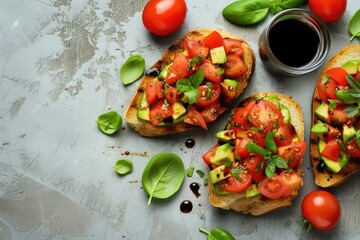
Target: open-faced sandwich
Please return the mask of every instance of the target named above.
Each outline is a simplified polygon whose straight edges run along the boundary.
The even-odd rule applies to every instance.
[[[210,29],[198,29],[188,33],[170,47],[154,65],[148,70],[126,109],[124,117],[130,126],[141,135],[151,137],[167,135],[185,131],[199,126],[207,130],[207,123],[214,121],[218,116],[224,112],[233,101],[237,99],[240,94],[247,85],[252,74],[255,62],[253,52],[249,45],[242,39],[228,32]]]
[[[325,66],[319,77],[314,91],[312,103],[312,126],[310,136],[310,158],[315,179],[315,183],[319,186],[324,187],[336,186],[342,183],[346,180],[353,174],[360,170],[360,115],[359,111],[360,107],[360,45],[349,45],[334,55]]]
[[[304,121],[300,105],[291,97],[276,93],[260,93],[244,99],[238,107],[234,109],[223,131],[217,132],[218,143],[202,156],[204,161],[210,168],[208,185],[210,202],[213,206],[225,209],[232,209],[236,211],[256,215],[260,215],[284,206],[289,206],[303,184],[302,159],[306,149],[306,143],[304,139]]]

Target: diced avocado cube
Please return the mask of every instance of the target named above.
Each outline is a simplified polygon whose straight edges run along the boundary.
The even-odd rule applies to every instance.
[[[344,126],[343,124],[343,133],[342,131],[343,140],[344,144],[348,143],[351,140],[355,137],[356,137],[356,131],[354,127],[352,126],[350,126],[350,127],[345,124]]]
[[[214,156],[210,158],[210,162],[211,162],[217,165],[222,165],[227,162],[227,163],[231,163],[234,162],[234,154],[231,145],[228,143],[224,143],[226,144],[221,145],[216,149],[215,154]]]
[[[227,166],[223,165],[216,168],[209,172],[209,182],[213,184],[218,182],[224,179],[225,179],[231,175],[232,174],[225,174],[225,171],[226,167]]]
[[[166,66],[165,66],[158,76],[158,79],[164,80],[166,77],[168,73],[168,68],[169,68],[171,64],[170,64]]]
[[[247,198],[254,197],[260,194],[260,192],[259,192],[256,184],[251,184],[247,189],[245,193],[245,197]]]
[[[231,129],[227,130],[220,131],[216,133],[216,137],[220,140],[224,142],[230,142],[236,139],[236,138],[234,130],[229,130]]]
[[[340,152],[340,156],[334,161],[322,156],[321,153],[325,147],[326,146],[326,142],[321,139],[319,139],[318,146],[318,148],[321,158],[324,162],[326,166],[329,170],[330,171],[334,173],[337,173],[345,166],[349,159],[349,156],[345,153],[342,151]]]
[[[224,47],[222,46],[219,47],[210,49],[210,54],[211,62],[214,64],[222,64],[226,63],[227,59],[226,53]]]
[[[323,102],[322,101],[321,105],[318,106],[315,111],[315,115],[322,121],[328,123],[330,122],[329,117],[329,108],[328,104],[327,104]]]
[[[186,113],[186,109],[181,102],[176,102],[172,105],[173,111],[172,117],[174,121],[175,120],[182,116],[182,115]]]
[[[228,79],[224,79],[224,80],[223,82],[227,85],[231,87],[231,88],[235,90],[237,87],[238,82],[235,80]]]
[[[188,55],[189,57],[189,54],[187,50],[184,50],[183,53],[183,55],[187,57]]]
[[[360,60],[349,60],[343,64],[342,67],[344,69],[349,73],[347,74],[355,74],[357,73],[359,68],[359,64]]]
[[[318,120],[311,129],[311,133],[312,132],[318,135],[321,134],[323,134],[328,133],[329,129],[328,128],[322,121]]]
[[[281,112],[283,116],[284,120],[282,120],[286,123],[290,123],[291,117],[289,109],[284,105],[279,103]]]
[[[227,195],[232,194],[224,190],[223,189],[219,183],[214,183],[216,184],[213,184],[214,191],[216,195]]]
[[[144,91],[140,99],[140,101],[138,106],[137,115],[138,118],[143,120],[150,121],[150,115],[149,117],[150,111],[150,106],[148,102],[147,101],[146,96],[146,92]]]

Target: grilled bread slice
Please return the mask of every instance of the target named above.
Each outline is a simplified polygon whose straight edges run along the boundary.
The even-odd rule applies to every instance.
[[[350,140],[346,136],[347,129],[351,129],[355,135],[351,136],[356,139],[356,132],[359,130],[359,114],[350,117],[344,112],[345,108],[357,105],[352,103],[343,105],[343,100],[334,94],[340,90],[346,88],[353,89],[345,80],[342,73],[343,81],[337,76],[329,70],[341,67],[347,72],[351,72],[353,76],[359,75],[360,69],[358,64],[356,69],[354,63],[360,59],[360,45],[349,45],[333,55],[333,56],[324,67],[318,78],[314,92],[312,102],[312,129],[310,133],[310,159],[315,180],[316,185],[326,188],[340,185],[352,175],[360,170],[360,154],[358,155],[354,152],[352,157],[348,150],[352,147],[350,143],[346,143]],[[324,144],[332,139],[336,139],[341,153],[337,159],[330,160],[319,153],[319,145]],[[320,121],[326,123],[324,132],[314,130],[315,126]],[[319,106],[326,102],[326,108],[324,112],[325,116],[321,113]],[[336,117],[340,110],[344,118],[337,121]],[[332,99],[335,104],[332,107],[328,99]],[[333,95],[325,93],[330,90]],[[354,151],[358,148],[355,144]],[[352,64],[346,63],[350,61]],[[331,86],[336,86],[331,89]],[[339,84],[338,81],[343,83]],[[325,114],[331,114],[328,116]]]
[[[153,137],[169,135],[189,130],[200,125],[204,128],[207,128],[206,123],[213,121],[228,108],[230,104],[236,100],[247,85],[253,73],[255,64],[255,56],[249,44],[243,39],[229,32],[217,29],[196,29],[188,33],[182,38],[169,47],[160,58],[147,72],[141,81],[138,88],[131,99],[125,112],[124,117],[128,124],[137,132],[142,136]],[[177,96],[181,105],[179,108],[173,111],[177,113],[176,118],[171,117],[168,110],[164,113],[164,117],[160,114],[155,117],[166,118],[158,124],[156,120],[151,121],[143,117],[139,117],[139,109],[153,108],[149,103],[141,103],[142,99],[145,99],[144,94],[148,82],[154,81],[161,81],[163,89],[161,91],[165,92],[168,87],[172,86],[176,88],[176,83],[167,84],[168,78],[161,76],[164,72],[169,75],[173,74],[170,67],[179,52],[183,54],[189,62],[189,66],[194,70],[193,74],[199,70],[201,63],[215,61],[212,65],[216,67],[215,75],[221,75],[221,94],[218,101],[219,104],[205,107],[200,104],[191,104],[187,103],[188,99],[184,98],[185,93],[177,90]],[[187,45],[196,49],[198,45],[204,46],[203,40],[207,36],[213,33],[215,30],[224,40],[230,42],[224,39],[238,40],[239,46],[234,45],[229,51],[229,47],[224,46],[227,56],[227,62],[223,63],[221,59],[213,60],[211,58],[219,58],[220,53],[211,55],[211,45],[208,49],[209,53],[205,56],[190,56],[192,54],[186,46],[187,42],[193,42]],[[228,77],[226,74],[227,69],[231,70],[232,64],[229,60],[229,55],[239,54],[238,50],[243,51],[239,57],[243,63],[246,70],[242,74],[232,73]],[[193,117],[193,112],[188,116],[190,105],[195,106],[196,112],[200,113],[206,122],[200,122]],[[205,76],[203,84],[206,83],[214,88],[219,85],[218,80],[207,80],[205,66],[204,68]],[[224,79],[230,78],[236,82],[235,86],[228,86],[229,89],[225,90]],[[203,95],[208,93],[202,92]],[[149,115],[149,111],[145,114]]]

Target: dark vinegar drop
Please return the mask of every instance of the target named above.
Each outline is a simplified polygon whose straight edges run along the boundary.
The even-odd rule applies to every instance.
[[[193,207],[192,202],[188,200],[185,200],[181,203],[180,208],[181,212],[185,213],[189,213],[191,212]]]
[[[197,198],[202,195],[199,193],[200,185],[198,183],[194,182],[190,184],[190,188],[191,190]]]
[[[188,148],[193,148],[195,144],[195,140],[190,138],[191,139],[187,139],[185,142],[185,146]]]

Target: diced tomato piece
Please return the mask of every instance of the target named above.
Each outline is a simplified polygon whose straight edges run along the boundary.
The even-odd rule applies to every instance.
[[[164,99],[160,99],[155,105],[151,106],[150,113],[150,115],[149,113],[151,123],[155,126],[161,123],[165,119],[172,116],[173,112],[171,105],[165,105],[164,103]]]
[[[225,103],[229,103],[233,101],[235,97],[236,93],[236,89],[233,88],[222,82],[220,83],[221,85],[221,91],[223,98],[222,98]]]
[[[248,138],[237,138],[235,141],[235,151],[236,157],[239,156],[241,158],[249,157],[250,153],[246,148],[245,146],[249,143],[253,143],[252,139]]]
[[[296,167],[300,162],[304,155],[306,150],[306,142],[304,141],[296,141],[298,142],[293,142],[286,146],[278,147],[277,150],[277,154],[283,158],[287,163],[288,167],[288,169],[292,169]]]
[[[150,81],[146,83],[146,89],[145,87],[146,96],[145,94],[147,102],[151,105],[156,102],[156,100],[164,97],[163,92],[163,87],[161,82],[159,81]]]
[[[192,106],[189,107],[189,108],[187,117],[184,120],[184,122],[189,124],[202,127],[203,129],[207,129],[207,127],[206,123],[204,119],[198,111]]]
[[[243,55],[244,51],[243,47],[242,46],[242,42],[239,40],[227,38],[226,38],[222,41],[224,41],[224,47],[227,54],[227,55],[234,54],[240,57]]]
[[[203,44],[209,48],[211,49],[214,48],[219,47],[224,45],[224,42],[222,36],[216,31],[214,31],[211,33],[203,39]]]
[[[249,171],[252,176],[254,181],[257,182],[261,181],[264,178],[263,173],[265,169],[266,165],[266,161],[265,160],[261,155],[257,154],[251,154],[250,156],[246,158],[241,161],[244,167],[245,168]]]
[[[189,68],[188,69],[189,61],[182,53],[177,53],[172,64],[169,66],[168,71],[169,72],[166,76],[165,80],[167,84],[172,84],[179,80],[188,76],[192,74],[193,72],[193,70]]]
[[[326,143],[325,147],[321,153],[322,156],[334,161],[336,161],[337,158],[340,154],[340,147],[338,141],[335,139],[332,140]]]
[[[340,130],[329,124],[324,123],[326,124],[324,125],[326,125],[328,129],[328,133],[326,134],[324,134],[324,138],[326,141],[327,142],[331,141],[331,140],[340,138],[341,134]]]
[[[250,112],[250,117],[252,125],[257,128],[261,130],[265,133],[271,131],[283,123],[283,116],[281,112],[277,106],[273,103],[269,101],[264,100],[260,100],[252,109]]]
[[[355,119],[351,119],[348,114],[344,112],[345,108],[349,105],[343,104],[337,104],[336,108],[333,110],[329,112],[329,119],[332,124],[337,125],[343,125],[350,121],[354,120]]]
[[[169,88],[168,86],[164,92],[165,96],[165,97],[168,102],[168,103],[172,104],[178,101],[179,100],[178,97],[178,92],[176,88],[174,87],[169,86]]]
[[[329,77],[331,79],[335,80],[338,84],[342,86],[346,86],[348,83],[346,78],[347,72],[346,70],[340,67],[337,67],[329,69],[326,73]]]
[[[227,61],[223,66],[225,72],[224,75],[229,78],[232,79],[236,79],[240,77],[245,74],[248,70],[243,61],[238,55],[232,54],[227,56]]]
[[[360,148],[358,144],[357,143],[356,138],[354,138],[348,142],[345,146],[346,149],[346,153],[355,158],[360,158]]]
[[[223,76],[224,70],[220,67],[215,65],[208,61],[206,61],[197,68],[199,69],[204,69],[204,78],[212,82],[217,83],[221,82],[223,80],[224,74]]]
[[[267,197],[271,199],[277,199],[286,197],[290,195],[291,191],[289,186],[285,181],[280,178],[278,174],[274,173],[273,177],[271,179],[266,176],[262,182],[261,182],[259,187],[258,189],[260,193]]]
[[[291,193],[292,192],[297,192],[300,188],[302,186],[303,182],[302,178],[294,171],[290,171],[283,171],[279,176],[280,179],[288,186],[290,190],[290,195]],[[285,195],[284,197],[286,197]]]
[[[217,100],[220,98],[221,92],[220,84],[216,83],[208,83],[204,85],[200,85],[198,88],[200,94],[195,103],[196,106],[203,107],[209,106],[214,104],[219,101]]]
[[[218,143],[216,144],[205,153],[202,157],[202,158],[206,165],[211,166],[211,164],[212,164],[210,160],[212,156],[213,157],[214,156],[217,148],[218,148],[219,144]]]
[[[244,125],[249,125],[249,113],[255,104],[255,101],[251,101],[245,106],[237,108],[234,111],[234,113],[232,117],[232,120],[240,127]]]
[[[328,103],[328,99],[332,99],[333,100],[337,99],[335,92],[338,86],[338,84],[332,79],[328,79],[324,84],[323,81],[318,81],[317,86],[317,91],[321,100],[326,103]]]
[[[280,146],[284,146],[290,144],[295,136],[296,136],[296,133],[294,128],[291,124],[287,123],[283,123],[277,128],[274,139],[278,147]]]
[[[185,48],[187,51],[190,58],[194,58],[196,56],[200,56],[205,58],[207,57],[209,52],[209,48],[205,46],[198,40],[194,40],[187,36],[185,39]]]
[[[239,193],[243,192],[250,186],[252,182],[252,177],[250,173],[249,175],[249,172],[245,170],[238,174],[238,177],[242,180],[240,181],[232,176],[229,177],[219,182],[219,183],[221,186],[221,188],[227,192],[234,193]]]
[[[219,102],[215,102],[214,104],[207,106],[201,110],[200,111],[201,116],[203,117],[206,123],[211,122],[217,119],[217,118],[224,110],[221,106]]]

